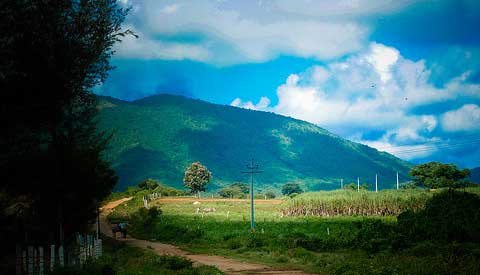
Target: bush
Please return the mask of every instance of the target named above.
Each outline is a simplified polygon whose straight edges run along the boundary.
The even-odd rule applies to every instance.
[[[159,185],[159,184],[156,180],[152,179],[146,179],[138,184],[138,188],[142,190],[152,190],[156,189]]]
[[[446,190],[432,197],[426,204],[425,209],[417,212],[407,211],[398,216],[398,225],[399,231],[409,238],[415,240],[429,239],[433,240],[452,241],[480,241],[480,197],[475,194],[450,190]]]
[[[276,195],[274,192],[270,191],[269,191],[265,193],[266,198],[269,199],[273,199],[277,196]]]
[[[303,193],[303,191],[299,185],[300,184],[294,183],[288,183],[282,186],[282,194],[286,195],[290,195],[294,193],[298,193],[297,194]]]
[[[134,213],[132,215],[130,221],[129,229],[143,237],[146,238],[149,233],[153,232],[153,228],[154,222],[162,213],[161,209],[154,207],[147,209],[142,207]]]

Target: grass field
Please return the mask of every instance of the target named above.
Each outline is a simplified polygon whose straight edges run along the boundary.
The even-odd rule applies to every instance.
[[[293,199],[277,200],[255,200],[256,228],[254,235],[250,233],[250,209],[248,200],[176,198],[166,198],[155,201],[151,205],[159,208],[164,213],[152,223],[145,224],[141,217],[136,216],[135,211],[143,205],[141,199],[136,197],[131,201],[115,210],[109,217],[112,220],[131,219],[131,233],[141,238],[173,243],[193,252],[223,255],[284,268],[297,268],[316,273],[347,274],[479,274],[480,268],[477,263],[480,259],[480,250],[478,244],[466,244],[436,243],[427,241],[408,246],[404,244],[395,227],[396,219],[394,215],[380,215],[366,216],[368,212],[352,212],[358,215],[342,215],[326,217],[306,216],[285,216],[285,209],[304,205],[317,206],[325,201],[326,205],[335,205],[331,202],[342,201],[346,204],[368,201],[381,201],[386,208],[414,200],[418,208],[431,194],[425,191],[415,190],[396,194],[389,192],[353,194],[348,191],[339,191],[305,194]],[[215,208],[215,212],[204,213],[202,209]],[[476,188],[470,192],[479,192]],[[193,204],[196,200],[201,204]]]

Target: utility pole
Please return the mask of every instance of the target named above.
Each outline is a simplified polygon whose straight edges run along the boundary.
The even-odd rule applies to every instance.
[[[357,178],[357,192],[359,192],[360,185],[360,181],[358,176]]]
[[[399,175],[397,171],[396,176],[396,185],[398,191],[399,189]]]
[[[377,193],[378,191],[378,174],[376,174],[375,179],[375,189]]]
[[[263,171],[258,170],[259,166],[258,164],[254,164],[254,159],[252,158],[249,165],[248,163],[247,166],[248,171],[244,171],[240,173],[243,173],[250,174],[251,179],[250,188],[250,194],[251,214],[251,232],[253,233],[255,228],[254,217],[254,197],[253,184],[253,180],[254,174],[258,173],[262,173]]]

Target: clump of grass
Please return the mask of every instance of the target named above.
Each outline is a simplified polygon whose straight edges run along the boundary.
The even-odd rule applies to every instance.
[[[344,215],[351,216],[395,216],[408,209],[413,211],[417,211],[424,208],[426,201],[432,196],[429,192],[421,190],[384,190],[377,193],[373,192],[363,191],[359,192],[347,190],[339,190],[335,191],[329,191],[313,192],[302,194],[289,201],[282,211],[283,216],[340,216]]]

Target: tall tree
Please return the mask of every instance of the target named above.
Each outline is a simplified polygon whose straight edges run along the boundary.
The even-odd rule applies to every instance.
[[[424,186],[430,188],[439,188],[441,187],[456,188],[465,186],[469,184],[469,182],[465,180],[470,174],[470,170],[466,169],[460,170],[456,165],[452,164],[445,164],[437,162],[431,162],[419,165],[412,168],[409,173],[413,178],[416,185],[420,186]]]
[[[106,145],[108,138],[107,134],[96,132],[96,100],[91,89],[103,82],[111,68],[109,60],[113,53],[113,45],[131,31],[121,31],[121,25],[128,11],[119,7],[116,0],[5,0],[0,2],[0,82],[0,117],[4,130],[0,135],[0,170],[2,174],[0,203],[6,205],[1,217],[10,221],[11,229],[22,233],[22,237],[39,239],[45,236],[52,241],[61,236],[86,227],[95,214],[99,201],[110,192],[117,180],[115,173],[102,158],[102,152]]]
[[[203,165],[199,162],[194,162],[186,169],[183,181],[184,181],[184,185],[190,189],[192,193],[197,194],[198,197],[200,197],[200,192],[206,190],[206,185],[210,180],[212,176],[210,171]]]

